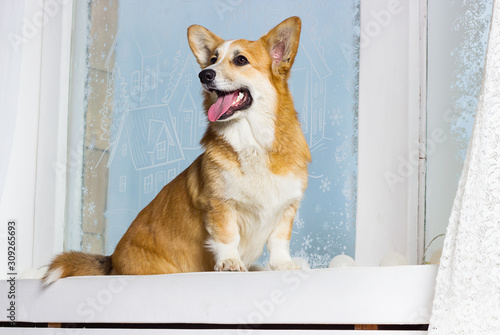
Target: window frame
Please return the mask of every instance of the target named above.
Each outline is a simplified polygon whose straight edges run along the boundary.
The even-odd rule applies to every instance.
[[[167,174],[167,178],[166,182],[168,183],[174,179],[177,171],[176,172],[176,168],[172,168],[168,170]]]
[[[382,258],[389,253],[397,252],[406,256],[410,264],[420,264],[423,252],[425,215],[426,127],[426,84],[427,4],[426,0],[412,0],[405,3],[408,10],[394,16],[388,25],[381,24],[373,14],[386,11],[393,6],[401,3],[396,0],[361,0],[361,33],[365,32],[376,23],[386,33],[374,35],[366,46],[360,48],[358,167],[358,187],[356,233],[356,261],[358,265],[377,266]],[[406,166],[406,160],[414,154],[418,154],[417,162],[410,162],[413,173],[400,173]],[[394,140],[387,128],[398,130],[407,135],[406,139]],[[389,184],[387,180],[391,173],[399,177],[397,184]],[[390,71],[395,68],[402,68],[404,71]],[[384,111],[384,113],[373,113],[372,110]],[[398,232],[399,238],[395,238],[394,232]]]
[[[121,151],[122,158],[123,157],[125,157],[128,153],[128,145],[129,144],[126,143],[122,144]]]
[[[131,75],[131,95],[137,95],[140,93],[141,83],[141,75],[140,71],[134,71]]]
[[[119,192],[126,192],[127,176],[123,175],[121,175],[119,181]]]
[[[360,50],[358,179],[356,255],[358,265],[374,266],[388,252],[395,251],[405,254],[412,264],[418,264],[422,252],[423,210],[425,187],[425,124],[426,22],[427,8],[425,0],[412,0],[404,3],[406,10],[383,29],[384,33],[371,40],[370,44]],[[75,25],[82,24],[73,19],[73,12],[81,7],[77,2],[68,2],[61,6],[61,10],[42,27],[40,34],[27,44],[26,58],[23,62],[23,76],[25,85],[21,92],[32,93],[35,102],[26,102],[18,107],[39,121],[28,126],[36,132],[36,139],[31,138],[26,151],[34,154],[26,155],[23,162],[29,166],[31,177],[26,182],[26,192],[18,196],[18,205],[26,214],[17,218],[26,223],[20,234],[23,241],[23,248],[20,256],[24,268],[39,267],[46,264],[56,254],[63,251],[64,247],[78,245],[78,241],[70,241],[71,232],[65,226],[67,215],[67,203],[75,200],[76,195],[67,193],[66,189],[78,189],[78,182],[67,180],[67,170],[81,163],[84,151],[77,144],[82,135],[77,132],[67,133],[68,125],[80,125],[84,121],[76,116],[68,115],[69,107],[85,91],[80,87],[70,86],[71,50],[85,47],[85,43],[72,42],[71,35]],[[379,157],[407,157],[416,150],[420,153],[417,172],[408,178],[393,192],[384,180],[387,167]],[[386,9],[396,0],[361,0],[361,31],[374,22],[372,12]],[[396,143],[384,128],[376,125],[406,130],[407,138]],[[390,239],[396,226],[405,239],[401,245]],[[27,2],[26,11],[28,17],[41,9]],[[406,55],[397,60],[396,65],[391,57],[380,57],[389,51],[393,54]],[[53,166],[54,162],[67,167],[57,175]],[[395,67],[406,67],[405,71],[385,71]],[[408,40],[408,44],[396,42],[395,37]],[[400,83],[406,83],[403,95],[398,87]],[[387,106],[388,99],[392,99],[396,102]],[[373,113],[374,108],[385,113]],[[385,96],[383,101],[376,96]]]
[[[162,140],[156,144],[156,160],[165,160],[167,156],[167,145],[166,140]]]
[[[154,178],[153,174],[149,174],[143,178],[144,183],[143,188],[143,193],[146,194],[151,193],[154,189]]]
[[[37,17],[36,32],[23,46],[21,66],[21,81],[16,127],[16,133],[21,133],[23,138],[14,138],[13,151],[23,154],[12,155],[9,164],[8,178],[16,182],[5,185],[4,192],[9,195],[9,199],[5,204],[11,219],[15,219],[18,224],[17,238],[19,242],[17,250],[17,273],[21,274],[25,269],[38,268],[47,264],[53,256],[63,250],[66,195],[66,178],[68,169],[74,168],[77,163],[73,154],[68,151],[68,117],[71,39],[73,12],[73,2],[51,3],[43,2],[43,6],[34,6],[34,2],[26,1],[24,11],[24,21],[34,22]]]

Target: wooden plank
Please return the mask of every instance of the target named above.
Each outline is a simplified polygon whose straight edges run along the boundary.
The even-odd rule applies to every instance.
[[[48,323],[48,328],[61,328],[61,323]]]
[[[358,330],[378,330],[378,326],[376,325],[355,325],[355,329]]]
[[[0,335],[50,335],[73,334],[96,335],[134,335],[138,334],[153,335],[201,335],[242,335],[241,330],[214,329],[212,330],[179,330],[157,329],[77,329],[73,328],[69,329],[59,328],[61,329],[41,328],[0,328]],[[250,334],[261,335],[367,335],[371,334],[376,335],[408,335],[408,331],[390,331],[336,330],[254,330]],[[426,335],[427,331],[412,331],[410,335]]]

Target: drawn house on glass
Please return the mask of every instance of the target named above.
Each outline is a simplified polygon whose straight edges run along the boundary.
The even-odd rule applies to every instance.
[[[327,64],[324,58],[318,41],[313,40],[308,30],[305,28],[301,38],[300,50],[305,56],[295,65],[296,69],[293,71],[291,85],[296,110],[299,112],[302,129],[309,145],[312,150],[317,146],[319,146],[325,138],[325,124],[327,89],[327,78],[333,74]]]
[[[108,220],[112,221],[113,213],[123,210],[137,213],[152,200],[161,189],[179,173],[180,163],[184,158],[183,152],[176,134],[167,106],[155,106],[153,107],[143,107],[128,111],[123,114],[116,138],[108,164],[109,172],[109,179]]]
[[[119,31],[111,49],[106,62],[109,72],[113,72],[115,77],[123,77],[129,89],[123,89],[124,85],[115,88],[115,99],[127,100],[129,104],[115,104],[113,123],[116,125],[108,166],[109,170],[109,188],[106,215],[108,222],[107,245],[111,250],[135,217],[157,194],[162,188],[182,171],[199,152],[199,141],[206,126],[206,118],[195,102],[192,93],[199,94],[196,80],[199,69],[192,59],[184,57],[177,67],[167,69],[160,67],[160,61],[165,58],[149,28],[131,32]],[[171,83],[168,100],[162,100],[161,95]],[[115,53],[116,63],[111,65],[112,53]],[[149,38],[140,38],[141,34]]]
[[[132,96],[137,96],[141,106],[146,106],[156,104],[157,100],[158,88],[159,58],[162,52],[153,34],[150,29],[143,26],[132,30],[132,35],[135,47],[140,52],[141,60],[141,69],[132,72],[130,82],[131,92]]]
[[[193,57],[186,57],[172,94],[167,101],[168,105],[177,112],[173,119],[183,150],[199,149],[199,142],[206,128],[207,122],[207,118],[197,105],[195,101],[201,101],[200,88],[198,81],[199,66],[195,63]],[[196,100],[193,96],[193,90],[195,92]]]
[[[148,106],[157,104],[158,97],[160,60],[163,53],[149,26],[137,26],[130,29],[122,27],[118,32],[114,40],[106,59],[105,64],[108,73],[112,72],[114,67],[118,67],[122,73],[129,91],[129,97],[134,106]],[[132,69],[130,65],[134,66]]]

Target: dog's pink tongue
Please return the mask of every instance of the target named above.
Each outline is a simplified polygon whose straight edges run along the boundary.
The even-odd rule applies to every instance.
[[[208,119],[212,122],[214,122],[218,120],[223,114],[227,112],[230,107],[235,99],[237,98],[239,92],[237,91],[234,92],[219,96],[216,102],[209,108],[208,113]]]

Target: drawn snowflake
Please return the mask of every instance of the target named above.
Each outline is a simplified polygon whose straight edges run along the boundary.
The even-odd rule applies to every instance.
[[[312,246],[313,239],[311,237],[309,233],[308,235],[303,238],[303,244],[304,250],[310,249]]]
[[[93,135],[92,138],[89,144],[88,143],[88,148],[91,152],[92,151],[95,149],[95,138]]]
[[[298,219],[295,225],[296,225],[296,226],[299,230],[303,228],[305,223],[303,219],[299,219],[299,221]]]
[[[98,225],[98,220],[96,219],[95,218],[92,222],[93,225],[96,226]]]
[[[83,195],[86,195],[84,196],[88,195],[88,189],[85,185],[85,187],[83,187],[82,191]]]
[[[328,254],[322,254],[310,253],[309,256],[308,263],[310,264],[311,268],[323,268],[328,267],[329,262],[332,258],[332,256]]]
[[[347,199],[345,200],[351,201],[353,200],[355,195],[355,191],[353,186],[353,182],[349,177],[344,183],[342,191],[341,191],[344,196]]]
[[[341,112],[339,107],[337,110],[332,113],[329,117],[331,121],[331,124],[332,126],[339,125],[343,117],[342,113]]]
[[[330,229],[330,225],[329,222],[325,221],[324,222],[322,225],[322,227],[324,230],[328,230]]]
[[[320,190],[324,193],[331,190],[330,189],[331,181],[328,180],[328,177],[321,179],[321,181]]]
[[[340,164],[341,163],[346,161],[348,157],[348,145],[347,141],[344,141],[341,145],[336,148],[335,152],[335,156],[336,162]]]
[[[92,251],[92,247],[91,243],[87,242],[84,246],[84,252],[90,252]]]
[[[94,202],[92,202],[88,204],[87,209],[88,213],[90,214],[94,214],[95,212],[95,210],[96,206]]]
[[[320,213],[321,211],[321,206],[320,204],[316,204],[314,208],[314,210],[316,213]]]
[[[298,251],[294,253],[293,257],[298,257],[303,259],[307,261],[309,260],[309,256],[307,252],[306,252],[303,248]]]

